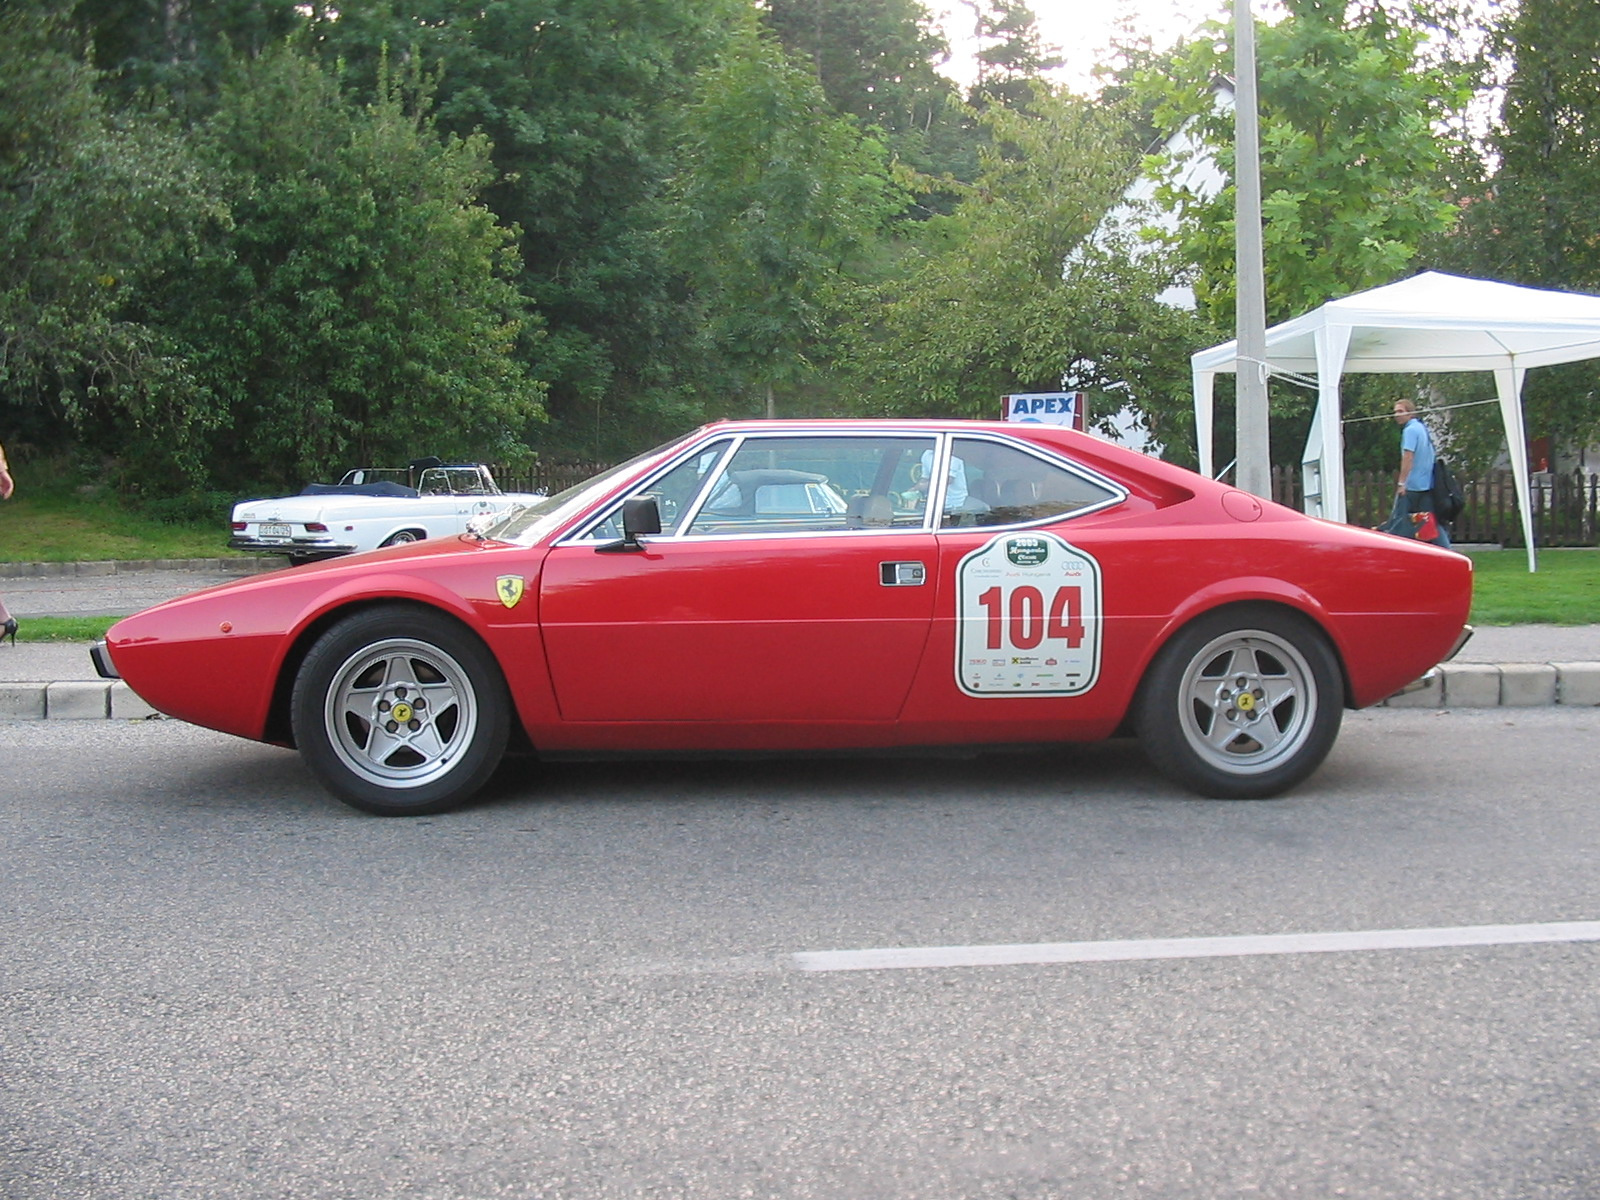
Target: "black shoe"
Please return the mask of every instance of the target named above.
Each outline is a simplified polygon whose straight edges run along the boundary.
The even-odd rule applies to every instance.
[[[15,618],[9,618],[2,624],[0,624],[0,644],[2,644],[8,636],[13,646],[15,645],[18,623]]]

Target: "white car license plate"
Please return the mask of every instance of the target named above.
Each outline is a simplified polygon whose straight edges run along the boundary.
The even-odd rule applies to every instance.
[[[292,531],[290,524],[276,523],[262,523],[259,528],[259,536],[265,538],[278,538],[287,539],[291,537]]]

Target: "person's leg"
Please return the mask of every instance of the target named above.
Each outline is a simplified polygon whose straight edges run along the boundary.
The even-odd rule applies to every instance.
[[[1405,496],[1397,492],[1389,519],[1383,524],[1377,527],[1379,531],[1385,532],[1404,537],[1414,537],[1414,530],[1410,519]]]

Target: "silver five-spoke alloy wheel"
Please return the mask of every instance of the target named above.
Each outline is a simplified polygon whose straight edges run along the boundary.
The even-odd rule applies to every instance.
[[[1343,675],[1328,639],[1307,617],[1275,606],[1247,605],[1206,614],[1177,633],[1161,650],[1146,676],[1134,707],[1135,727],[1147,756],[1168,776],[1206,795],[1246,799],[1273,796],[1305,778],[1321,763],[1336,739],[1343,711]]]
[[[324,717],[336,753],[352,772],[379,786],[410,788],[427,784],[444,774],[471,739],[478,721],[478,701],[459,662],[437,647],[409,638],[393,638],[353,653],[335,673],[333,686],[327,690]]]
[[[331,626],[310,649],[296,677],[291,705],[295,741],[311,769],[332,792],[356,808],[380,815],[415,815],[442,811],[463,802],[484,784],[503,756],[509,735],[510,701],[497,662],[473,632],[446,615],[420,606],[396,604],[360,611]]]
[[[1232,772],[1255,773],[1266,771],[1293,755],[1309,737],[1319,698],[1312,668],[1296,647],[1281,637],[1258,629],[1227,633],[1206,645],[1190,660],[1180,687],[1185,700],[1180,728],[1197,755],[1218,768]]]

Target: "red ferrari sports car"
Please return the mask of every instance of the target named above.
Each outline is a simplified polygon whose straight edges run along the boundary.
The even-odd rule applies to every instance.
[[[1056,426],[953,421],[766,421],[712,424],[476,531],[227,583],[173,600],[118,622],[94,652],[102,674],[121,677],[157,710],[206,727],[299,749],[320,781],[351,806],[380,815],[436,813],[471,797],[510,749],[540,757],[1053,743],[1135,732],[1158,769],[1202,795],[1249,798],[1275,795],[1313,772],[1335,741],[1344,708],[1374,704],[1422,676],[1462,641],[1471,597],[1471,563],[1459,553],[1305,516],[1171,465]]]

